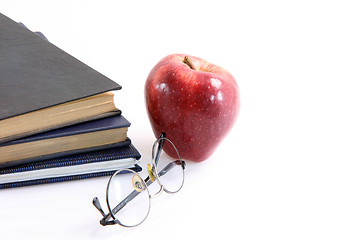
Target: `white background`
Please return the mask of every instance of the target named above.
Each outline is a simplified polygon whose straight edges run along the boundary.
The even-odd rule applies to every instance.
[[[148,72],[163,57],[172,53],[185,53],[203,58],[227,69],[237,80],[241,95],[241,109],[239,117],[233,129],[211,158],[199,164],[187,163],[185,186],[178,194],[161,196],[153,200],[149,217],[140,227],[129,229],[116,226],[101,227],[98,222],[101,216],[91,203],[94,196],[99,196],[104,208],[106,178],[28,187],[0,191],[0,226],[2,239],[215,239],[360,239],[360,125],[360,95],[360,9],[358,1],[262,1],[258,0],[248,1],[114,1],[30,1],[0,0],[0,12],[17,21],[21,21],[33,31],[41,30],[51,42],[122,85],[123,89],[117,93],[116,103],[132,124],[129,135],[141,153],[143,166],[150,161],[150,150],[154,137],[146,115],[143,88]]]

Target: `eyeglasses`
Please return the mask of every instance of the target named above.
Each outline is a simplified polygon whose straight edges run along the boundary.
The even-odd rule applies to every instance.
[[[176,193],[182,188],[184,181],[185,162],[182,160],[178,151],[174,144],[163,133],[154,143],[152,149],[152,166],[148,163],[147,168],[149,175],[143,180],[138,173],[130,169],[121,169],[115,172],[109,179],[106,190],[106,201],[109,213],[105,214],[97,197],[93,198],[93,204],[103,216],[99,223],[104,226],[118,224],[125,227],[134,227],[140,225],[148,216],[150,209],[150,199],[159,195],[164,191],[168,193]],[[174,160],[167,157],[161,156],[162,148],[166,140],[174,149],[178,156],[178,159]],[[156,180],[160,187],[159,191],[151,196],[148,187]]]

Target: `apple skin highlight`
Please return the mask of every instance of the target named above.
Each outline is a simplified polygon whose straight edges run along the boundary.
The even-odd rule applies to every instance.
[[[150,71],[145,84],[145,98],[147,111],[154,134],[158,136],[164,131],[167,137],[174,143],[183,159],[199,162],[203,161],[211,156],[225,136],[229,133],[235,122],[240,109],[240,98],[239,89],[233,76],[226,70],[197,57],[183,54],[173,54],[165,57]],[[171,146],[164,144],[164,151],[170,156],[175,158],[177,155]]]

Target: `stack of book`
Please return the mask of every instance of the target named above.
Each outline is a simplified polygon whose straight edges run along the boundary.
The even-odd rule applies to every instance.
[[[42,36],[29,30],[25,27],[0,13],[0,167],[0,189],[6,188],[87,178],[92,177],[109,175],[120,168],[131,168],[137,171],[142,170],[136,163],[140,159],[140,155],[129,139],[127,133],[130,123],[116,107],[114,103],[114,90],[120,90],[121,86],[65,52],[49,42]]]

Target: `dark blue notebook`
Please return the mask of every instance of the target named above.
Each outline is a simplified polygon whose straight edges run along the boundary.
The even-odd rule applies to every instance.
[[[121,168],[130,168],[136,171],[141,171],[141,167],[137,163],[141,156],[135,147],[131,144],[126,146],[89,152],[80,154],[76,154],[64,157],[59,157],[39,162],[31,163],[10,167],[0,169],[0,189],[34,185],[84,179],[102,176],[107,176],[112,174],[117,170]]]
[[[39,134],[5,143],[0,145],[0,167],[15,165],[48,159],[56,157],[79,153],[93,150],[104,149],[119,146],[127,145],[130,143],[127,138],[127,130],[131,123],[121,115],[116,115],[116,116],[105,118],[71,126]]]

